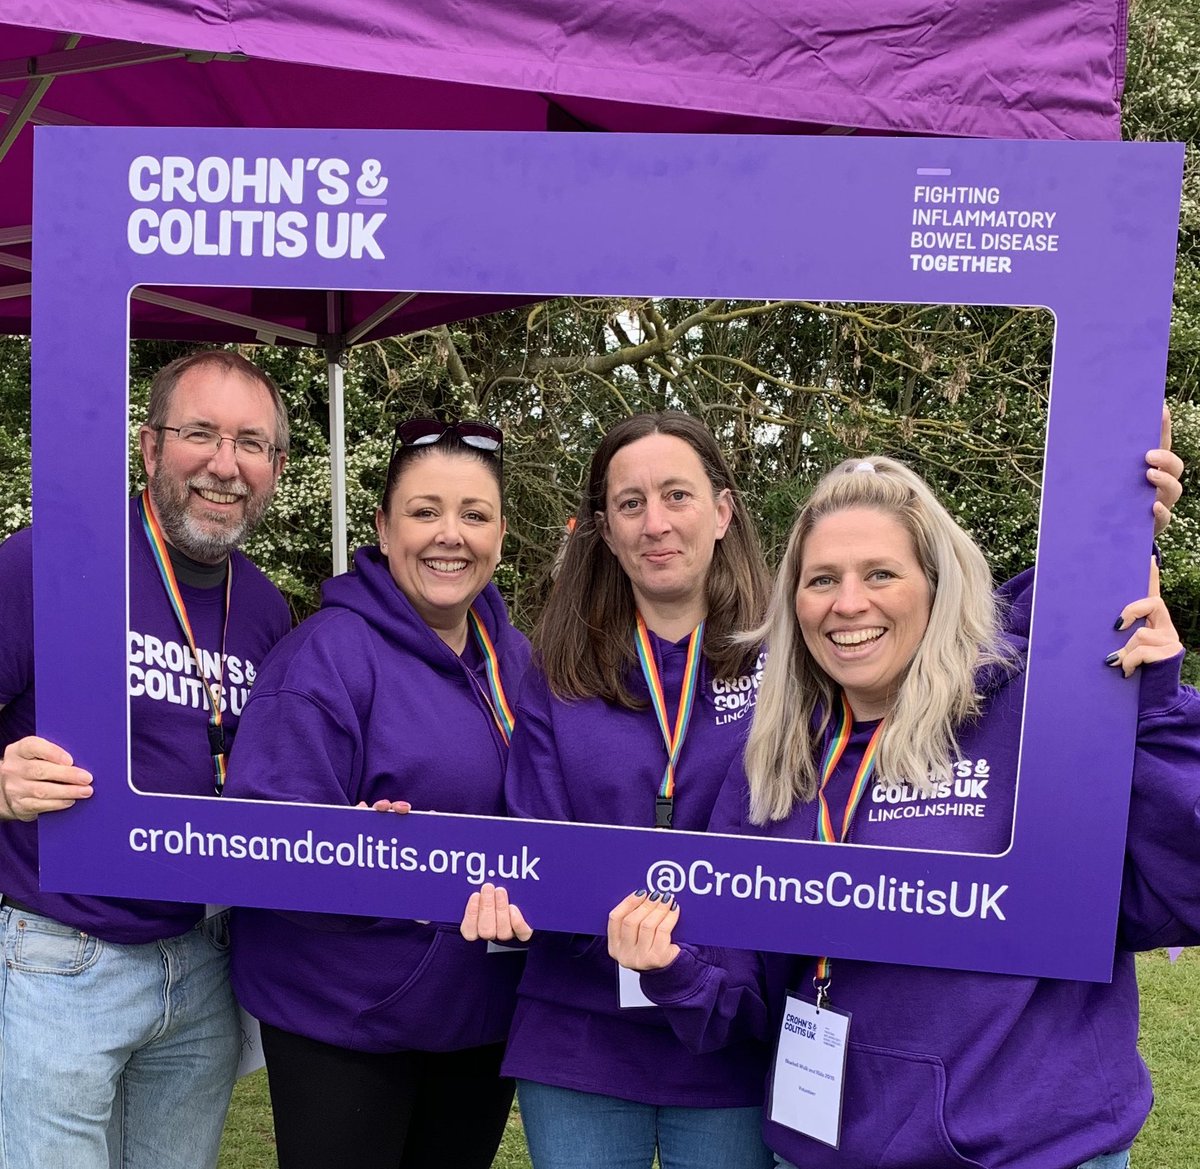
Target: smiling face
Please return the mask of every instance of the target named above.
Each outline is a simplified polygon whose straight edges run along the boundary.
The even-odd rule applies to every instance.
[[[237,457],[233,442],[222,442],[216,452],[190,446],[171,431],[158,432],[144,426],[140,434],[140,446],[147,473],[151,502],[168,541],[186,555],[205,563],[218,563],[253,531],[266,512],[287,456],[279,452],[273,460]],[[196,426],[234,437],[257,437],[274,444],[277,418],[272,396],[262,383],[216,365],[202,364],[185,371],[172,392],[166,421],[171,427]]]
[[[728,490],[715,493],[697,452],[682,438],[655,432],[628,444],[615,452],[607,468],[606,510],[596,517],[605,542],[630,580],[637,605],[652,629],[666,637],[683,636],[706,615],[706,583],[716,541],[723,537],[733,517]]]
[[[487,465],[473,456],[432,451],[412,460],[399,476],[389,498],[387,511],[377,510],[376,525],[381,548],[394,581],[433,631],[459,653],[465,644],[467,611],[490,580],[499,560],[505,528],[497,479]]]
[[[908,530],[892,515],[875,509],[851,508],[827,515],[815,524],[804,543],[795,600],[796,614],[804,641],[815,662],[843,689],[857,720],[877,719],[887,713],[927,627],[933,597]]]

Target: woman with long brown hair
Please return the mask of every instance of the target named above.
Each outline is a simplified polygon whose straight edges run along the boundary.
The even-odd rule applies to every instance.
[[[761,665],[758,650],[737,642],[736,634],[761,622],[769,585],[759,542],[731,472],[708,428],[691,416],[668,412],[628,417],[608,431],[593,457],[585,492],[545,614],[534,636],[536,663],[522,691],[506,782],[509,814],[529,818],[705,830],[725,772],[742,749]],[[758,1133],[766,1048],[754,1041],[700,1057],[688,1053],[660,1011],[624,982],[601,937],[539,934],[532,939],[503,1070],[518,1081],[521,1111],[535,1169],[649,1169],[657,1151],[663,1169],[761,1169],[771,1161]],[[474,898],[463,927],[468,936],[528,934],[519,912],[490,888]],[[490,924],[480,931],[479,900]]]

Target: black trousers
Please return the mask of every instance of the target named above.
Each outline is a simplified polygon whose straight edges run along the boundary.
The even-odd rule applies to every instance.
[[[375,1054],[337,1047],[262,1024],[262,1041],[266,1061],[280,1169],[489,1169],[501,1140],[514,1094],[514,1081],[499,1076],[503,1043],[448,1053],[404,1052]]]

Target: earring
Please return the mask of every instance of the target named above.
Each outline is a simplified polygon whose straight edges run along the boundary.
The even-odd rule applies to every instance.
[[[385,543],[381,543],[380,550],[382,554],[386,555],[388,551],[388,545]]]

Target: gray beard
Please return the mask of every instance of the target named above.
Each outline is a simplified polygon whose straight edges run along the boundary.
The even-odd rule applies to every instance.
[[[167,540],[181,552],[199,562],[214,564],[223,560],[250,535],[262,520],[273,493],[269,490],[258,495],[249,491],[245,497],[246,505],[241,520],[223,528],[202,528],[189,513],[190,490],[193,485],[219,490],[228,490],[228,486],[212,482],[203,477],[195,477],[182,483],[169,478],[160,471],[150,479],[149,490],[156,513]]]

